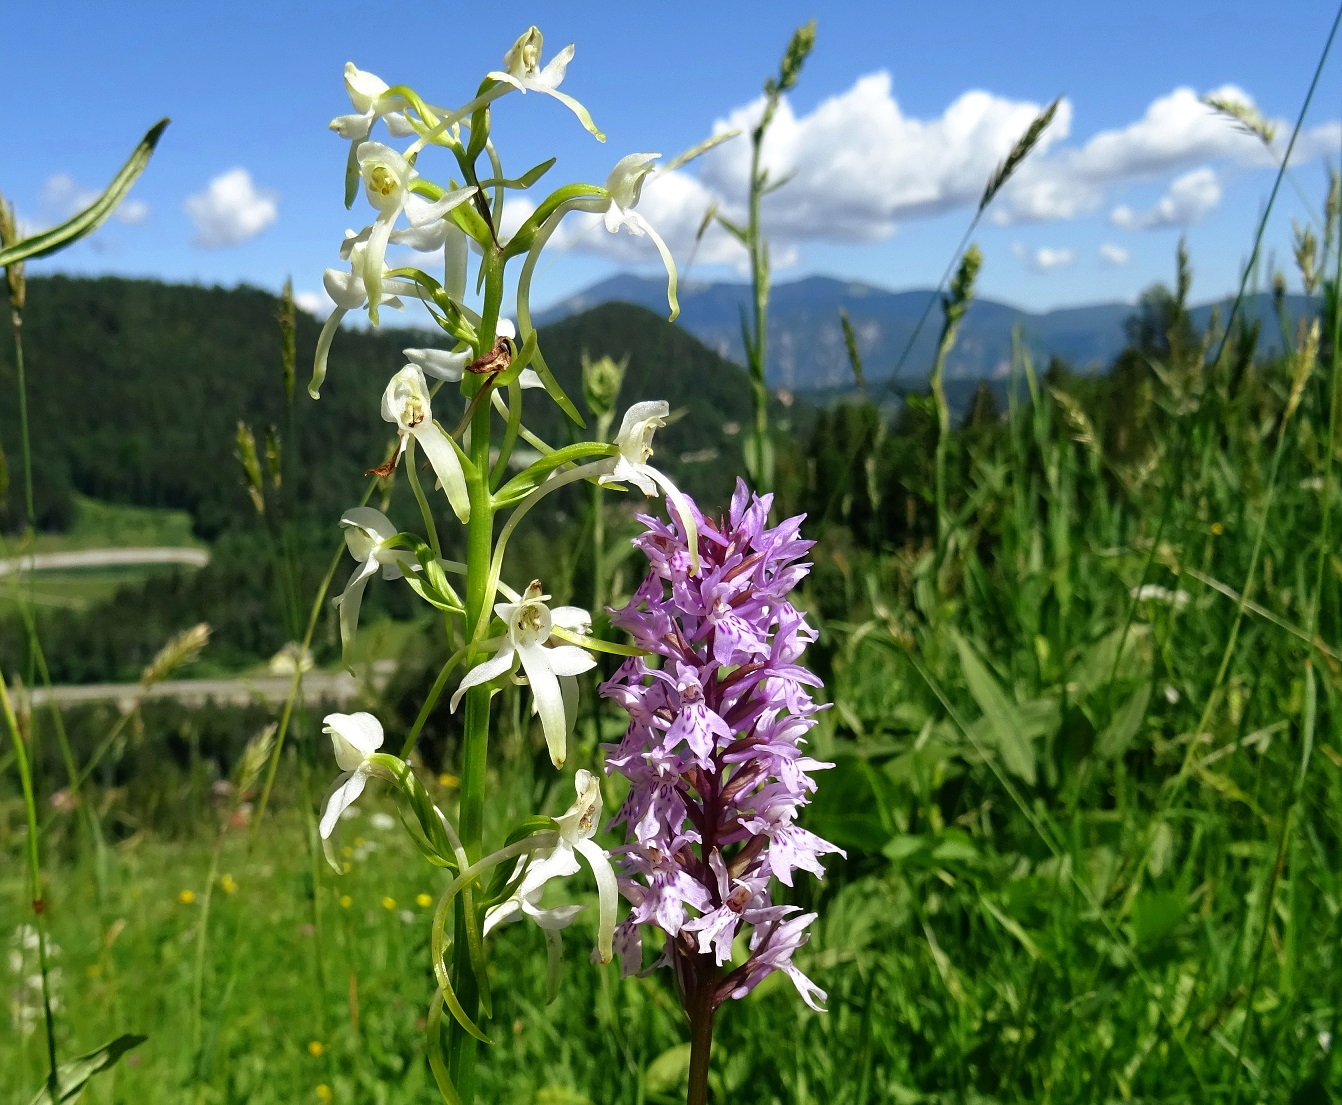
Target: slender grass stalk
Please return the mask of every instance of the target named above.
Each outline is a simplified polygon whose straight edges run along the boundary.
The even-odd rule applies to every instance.
[[[0,672],[0,708],[10,735],[21,784],[27,828],[29,889],[35,929],[38,937],[38,948],[49,1071],[47,1081],[48,1091],[53,1102],[60,1100],[54,1018],[51,1004],[45,911],[40,864],[40,850],[35,798],[30,767],[21,731],[11,703],[3,674]]]

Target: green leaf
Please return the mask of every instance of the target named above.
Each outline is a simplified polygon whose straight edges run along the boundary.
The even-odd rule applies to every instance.
[[[1024,735],[1024,725],[1018,709],[968,643],[959,634],[951,632],[960,657],[963,674],[970,693],[987,720],[992,739],[1005,767],[1031,785],[1036,781],[1036,758],[1033,746]]]
[[[114,1066],[122,1055],[145,1042],[147,1036],[127,1034],[115,1039],[101,1048],[60,1065],[56,1073],[58,1096],[53,1100],[49,1087],[44,1086],[32,1100],[31,1105],[60,1105],[60,1103],[73,1102],[79,1097],[88,1081],[95,1075]]]
[[[1138,733],[1146,713],[1151,693],[1151,682],[1143,682],[1115,714],[1109,724],[1097,737],[1096,748],[1099,755],[1107,759],[1118,758],[1124,754]]]
[[[688,1042],[673,1047],[663,1052],[650,1063],[645,1076],[645,1089],[648,1094],[660,1094],[671,1093],[678,1090],[685,1085],[689,1070],[691,1046]]]
[[[147,166],[160,137],[171,120],[164,118],[152,127],[105,191],[88,207],[60,225],[20,241],[6,249],[0,249],[0,268],[29,259],[50,255],[90,234],[104,222],[123,199]]]

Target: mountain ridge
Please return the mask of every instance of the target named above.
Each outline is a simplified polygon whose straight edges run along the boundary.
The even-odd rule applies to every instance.
[[[850,315],[869,382],[907,387],[926,381],[940,331],[941,315],[932,289],[894,291],[861,282],[825,276],[810,276],[773,286],[770,303],[768,383],[801,392],[855,389],[838,314],[841,307]],[[1128,342],[1123,323],[1137,311],[1137,304],[1114,302],[1059,308],[1038,314],[991,298],[976,298],[968,308],[946,369],[948,379],[977,380],[1005,377],[1009,370],[1013,329],[1019,324],[1027,346],[1040,364],[1056,355],[1086,374],[1105,371]],[[681,326],[725,359],[742,362],[741,313],[751,300],[748,284],[689,280],[680,285]],[[564,299],[537,315],[539,324],[550,323],[606,302],[630,302],[666,313],[664,279],[619,273]],[[1246,297],[1245,310],[1250,320],[1274,321],[1272,295],[1257,292]],[[1192,307],[1193,322],[1202,330],[1216,309],[1226,316],[1229,297]],[[1294,317],[1316,310],[1315,302],[1300,294],[1287,296],[1287,313]],[[1275,325],[1264,325],[1261,352],[1272,353],[1282,345]],[[928,314],[896,379],[893,370],[925,310]]]

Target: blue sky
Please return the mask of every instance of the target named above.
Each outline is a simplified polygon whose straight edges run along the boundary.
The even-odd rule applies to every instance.
[[[325,124],[350,109],[340,76],[347,59],[442,104],[464,103],[518,34],[534,21],[546,33],[546,57],[571,41],[578,49],[562,89],[585,102],[610,139],[599,145],[558,102],[510,94],[496,109],[495,136],[508,169],[519,172],[550,154],[560,159],[545,183],[603,179],[618,157],[640,149],[675,155],[727,120],[744,121],[796,24],[818,17],[817,46],[778,124],[773,160],[798,176],[766,209],[782,280],[822,272],[898,289],[935,284],[991,169],[1037,107],[1061,93],[1067,102],[1051,140],[976,235],[987,256],[980,293],[1035,309],[1129,297],[1170,273],[1177,237],[1187,234],[1196,271],[1195,297],[1207,299],[1233,288],[1273,175],[1265,152],[1198,107],[1195,96],[1232,85],[1273,119],[1294,120],[1334,12],[1319,0],[1276,5],[1269,19],[1261,2],[995,3],[743,3],[688,0],[659,5],[399,3],[131,3],[10,6],[0,44],[0,71],[8,77],[8,123],[0,148],[0,187],[32,227],[56,222],[86,192],[102,187],[147,127],[164,114],[174,119],[121,221],[35,270],[146,275],[171,280],[278,287],[288,274],[313,303],[345,229],[370,221],[362,202],[349,214],[340,202],[345,145]],[[639,209],[664,233],[682,264],[707,202],[738,203],[746,148],[741,141],[647,188]],[[576,230],[563,236],[537,287],[538,302],[559,298],[626,266],[653,272],[657,256],[645,240]],[[1342,70],[1334,61],[1326,72],[1293,176],[1314,209],[1320,208],[1327,161],[1339,159]],[[738,260],[725,240],[708,238],[692,270],[696,278],[739,278]],[[1289,219],[1307,217],[1302,197],[1288,187],[1268,239],[1283,263],[1289,256]]]

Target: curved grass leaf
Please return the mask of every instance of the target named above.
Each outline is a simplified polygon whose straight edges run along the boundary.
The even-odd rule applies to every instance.
[[[148,1037],[141,1035],[126,1034],[115,1039],[101,1048],[60,1065],[56,1070],[57,1096],[53,1099],[49,1087],[44,1086],[32,1100],[31,1105],[57,1105],[77,1100],[88,1082],[93,1076],[114,1066],[122,1055],[144,1042]]]
[[[25,260],[49,255],[89,235],[103,223],[123,199],[147,166],[160,137],[171,120],[164,118],[152,127],[105,191],[88,207],[60,225],[38,234],[21,240],[8,248],[0,250],[0,268]]]

